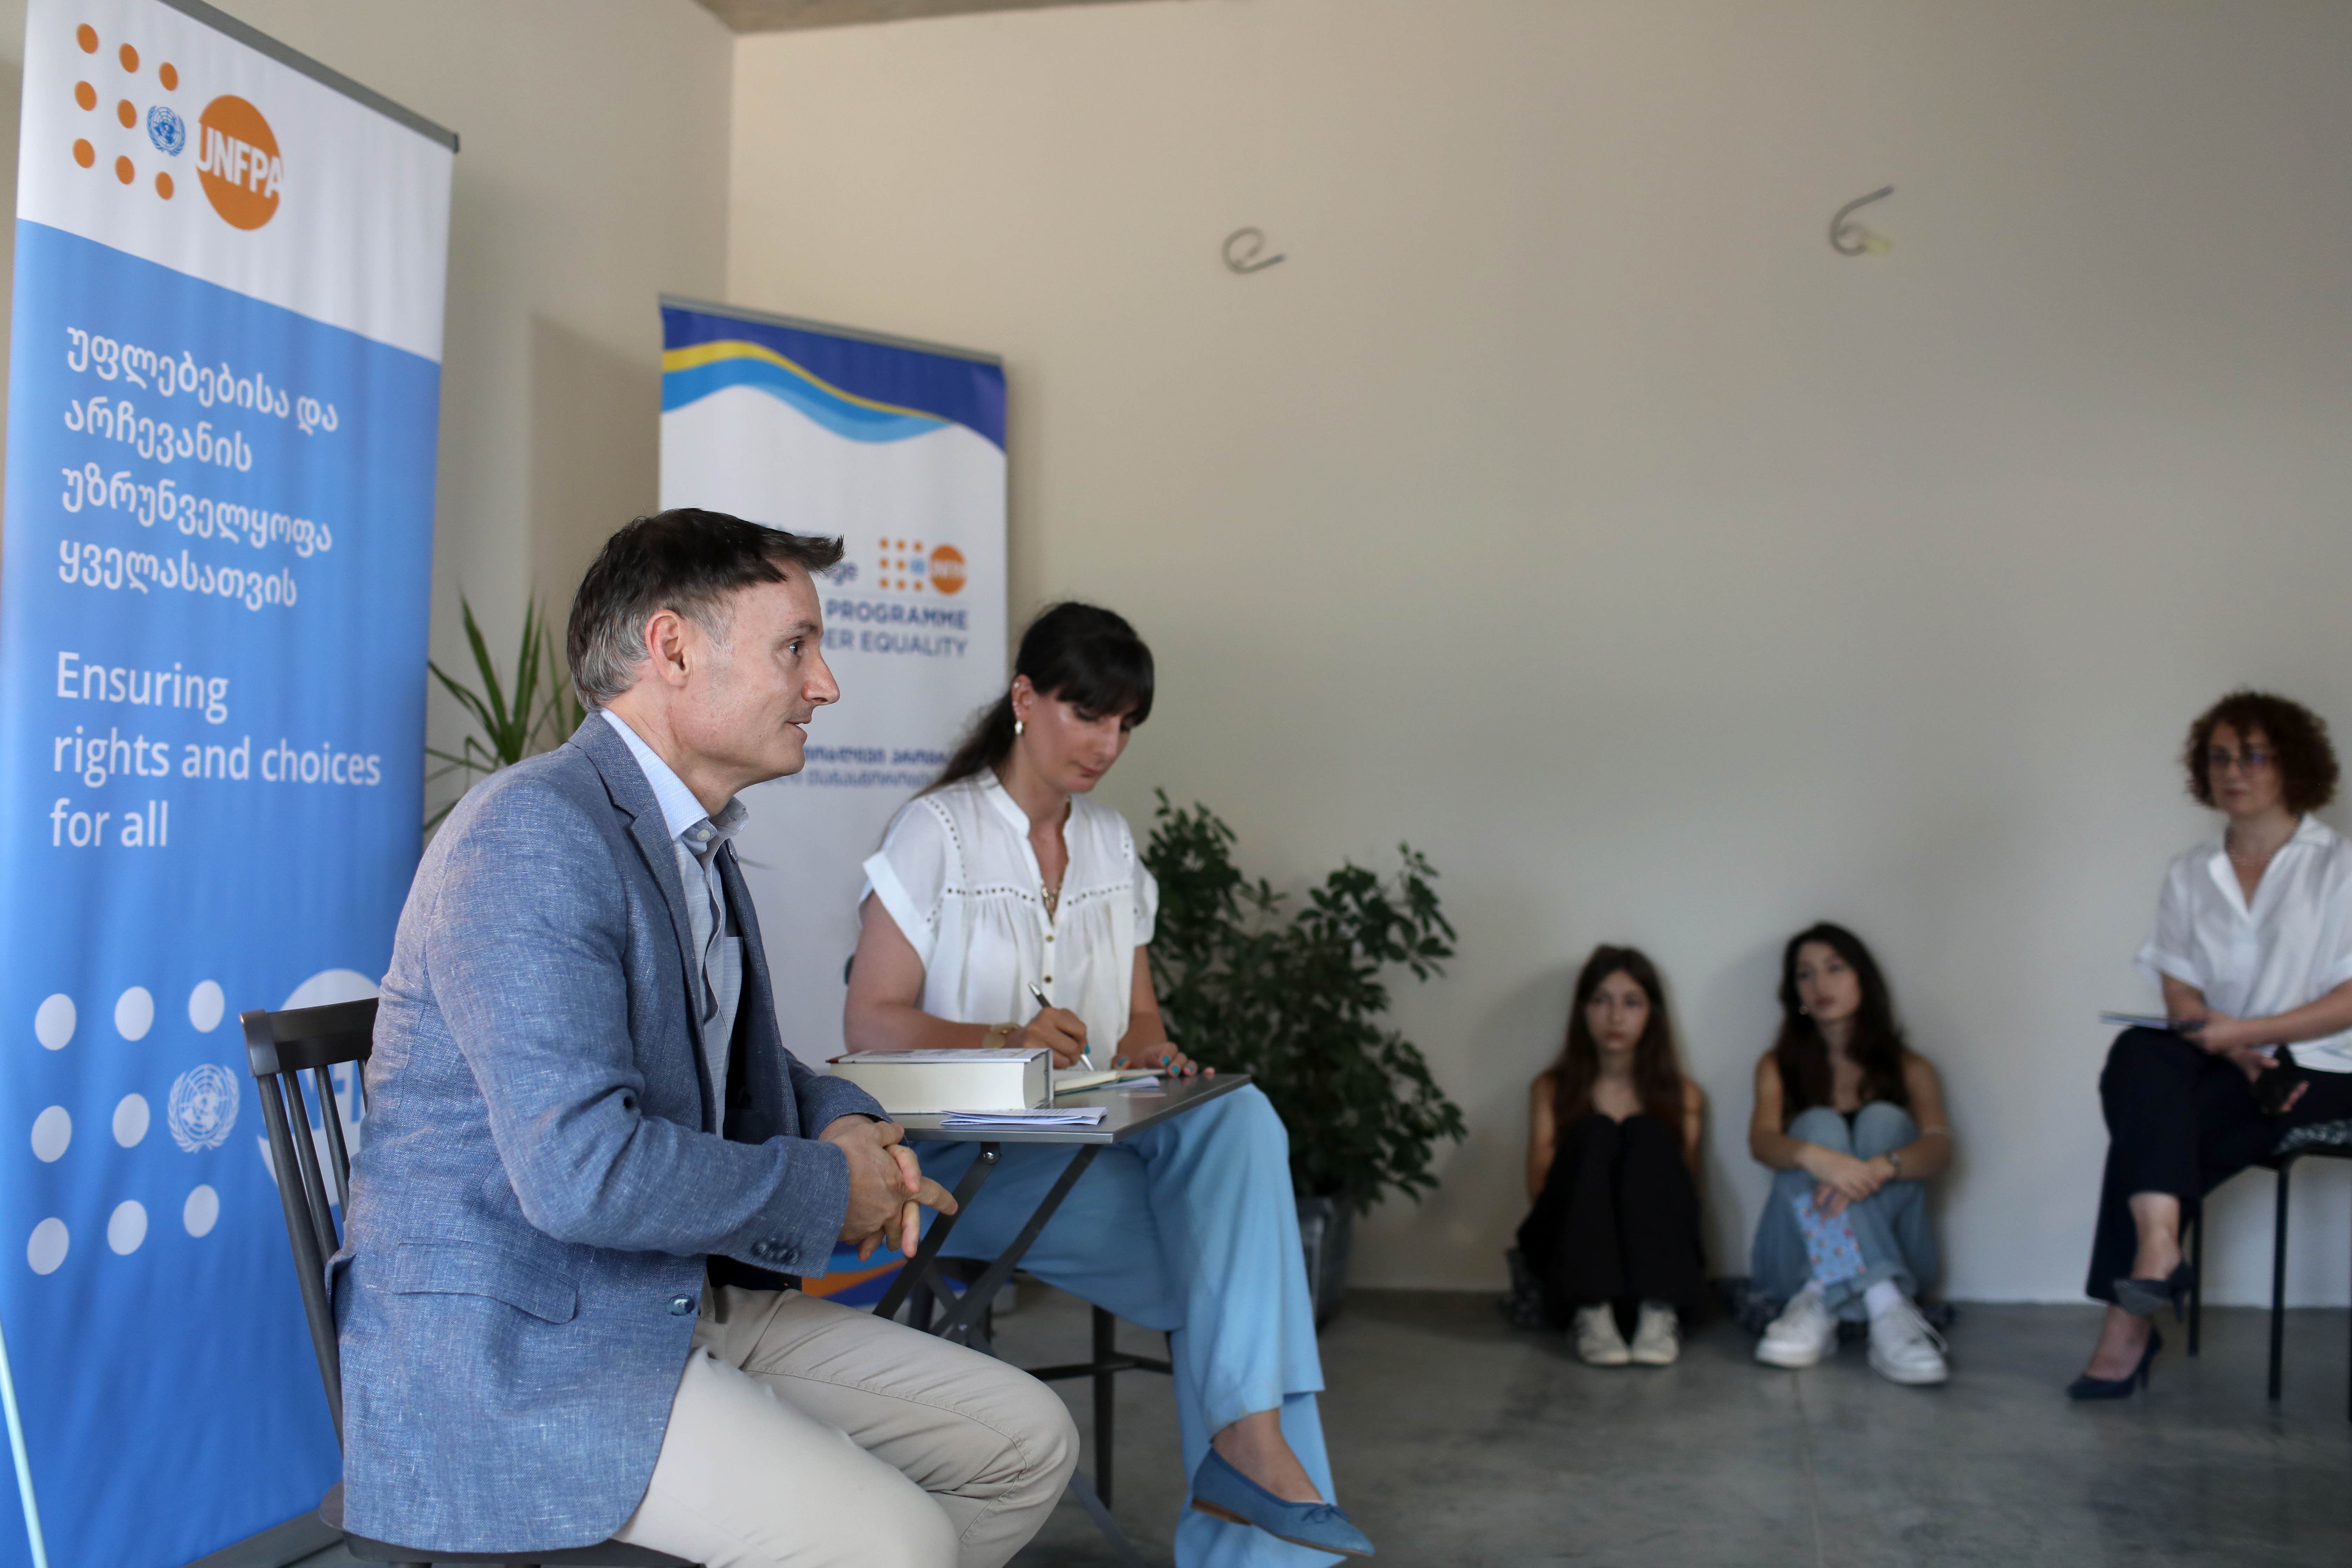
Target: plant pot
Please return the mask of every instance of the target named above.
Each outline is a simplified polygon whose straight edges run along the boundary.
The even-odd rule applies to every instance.
[[[1316,1327],[1320,1331],[1337,1315],[1346,1294],[1354,1205],[1343,1195],[1297,1197],[1298,1220]]]

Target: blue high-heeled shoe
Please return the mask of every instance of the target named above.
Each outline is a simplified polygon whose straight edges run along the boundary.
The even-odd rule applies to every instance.
[[[2132,1373],[2120,1379],[2094,1378],[2086,1372],[2066,1388],[2067,1398],[2077,1400],[2110,1400],[2126,1398],[2147,1384],[2153,1360],[2164,1346],[2160,1332],[2152,1329],[2149,1341],[2138,1363]]]
[[[1299,1503],[1284,1500],[1257,1485],[1212,1449],[1204,1458],[1192,1482],[1192,1506],[1197,1510],[1228,1521],[1253,1526],[1293,1544],[1353,1556],[1374,1555],[1373,1545],[1338,1506],[1327,1502]]]
[[[2163,1280],[2118,1277],[2114,1282],[2116,1305],[2135,1315],[2152,1317],[2169,1305],[2178,1321],[2185,1321],[2184,1307],[2190,1285],[2189,1266],[2184,1259]]]

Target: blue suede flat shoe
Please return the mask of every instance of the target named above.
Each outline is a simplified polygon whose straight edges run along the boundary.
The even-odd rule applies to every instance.
[[[1374,1555],[1373,1545],[1338,1506],[1325,1502],[1299,1503],[1284,1500],[1258,1486],[1212,1449],[1206,1456],[1192,1481],[1192,1506],[1197,1510],[1228,1521],[1254,1526],[1293,1544],[1352,1556]]]

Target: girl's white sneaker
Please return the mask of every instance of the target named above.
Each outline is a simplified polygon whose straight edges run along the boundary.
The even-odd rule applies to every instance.
[[[1598,1366],[1623,1366],[1632,1359],[1632,1354],[1617,1326],[1612,1307],[1606,1303],[1578,1310],[1570,1331],[1578,1356],[1588,1364]]]
[[[1677,1359],[1679,1352],[1679,1326],[1675,1309],[1661,1302],[1644,1301],[1641,1306],[1635,1334],[1629,1352],[1631,1360],[1636,1363],[1654,1366],[1672,1365]]]

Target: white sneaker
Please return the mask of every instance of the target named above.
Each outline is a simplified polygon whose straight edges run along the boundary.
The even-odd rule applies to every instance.
[[[1914,1303],[1907,1299],[1872,1318],[1869,1326],[1869,1363],[1873,1370],[1891,1381],[1905,1385],[1927,1385],[1945,1383],[1949,1376],[1943,1341],[1925,1321]]]
[[[1571,1333],[1579,1358],[1593,1366],[1623,1366],[1632,1356],[1615,1321],[1613,1309],[1608,1304],[1580,1308],[1575,1315]]]
[[[1769,1327],[1756,1346],[1755,1358],[1762,1363],[1784,1368],[1800,1369],[1814,1366],[1836,1343],[1836,1324],[1818,1290],[1802,1290]]]
[[[1660,1302],[1644,1301],[1641,1306],[1634,1337],[1629,1353],[1633,1363],[1654,1366],[1672,1365],[1679,1356],[1679,1328],[1677,1317],[1673,1308]]]

